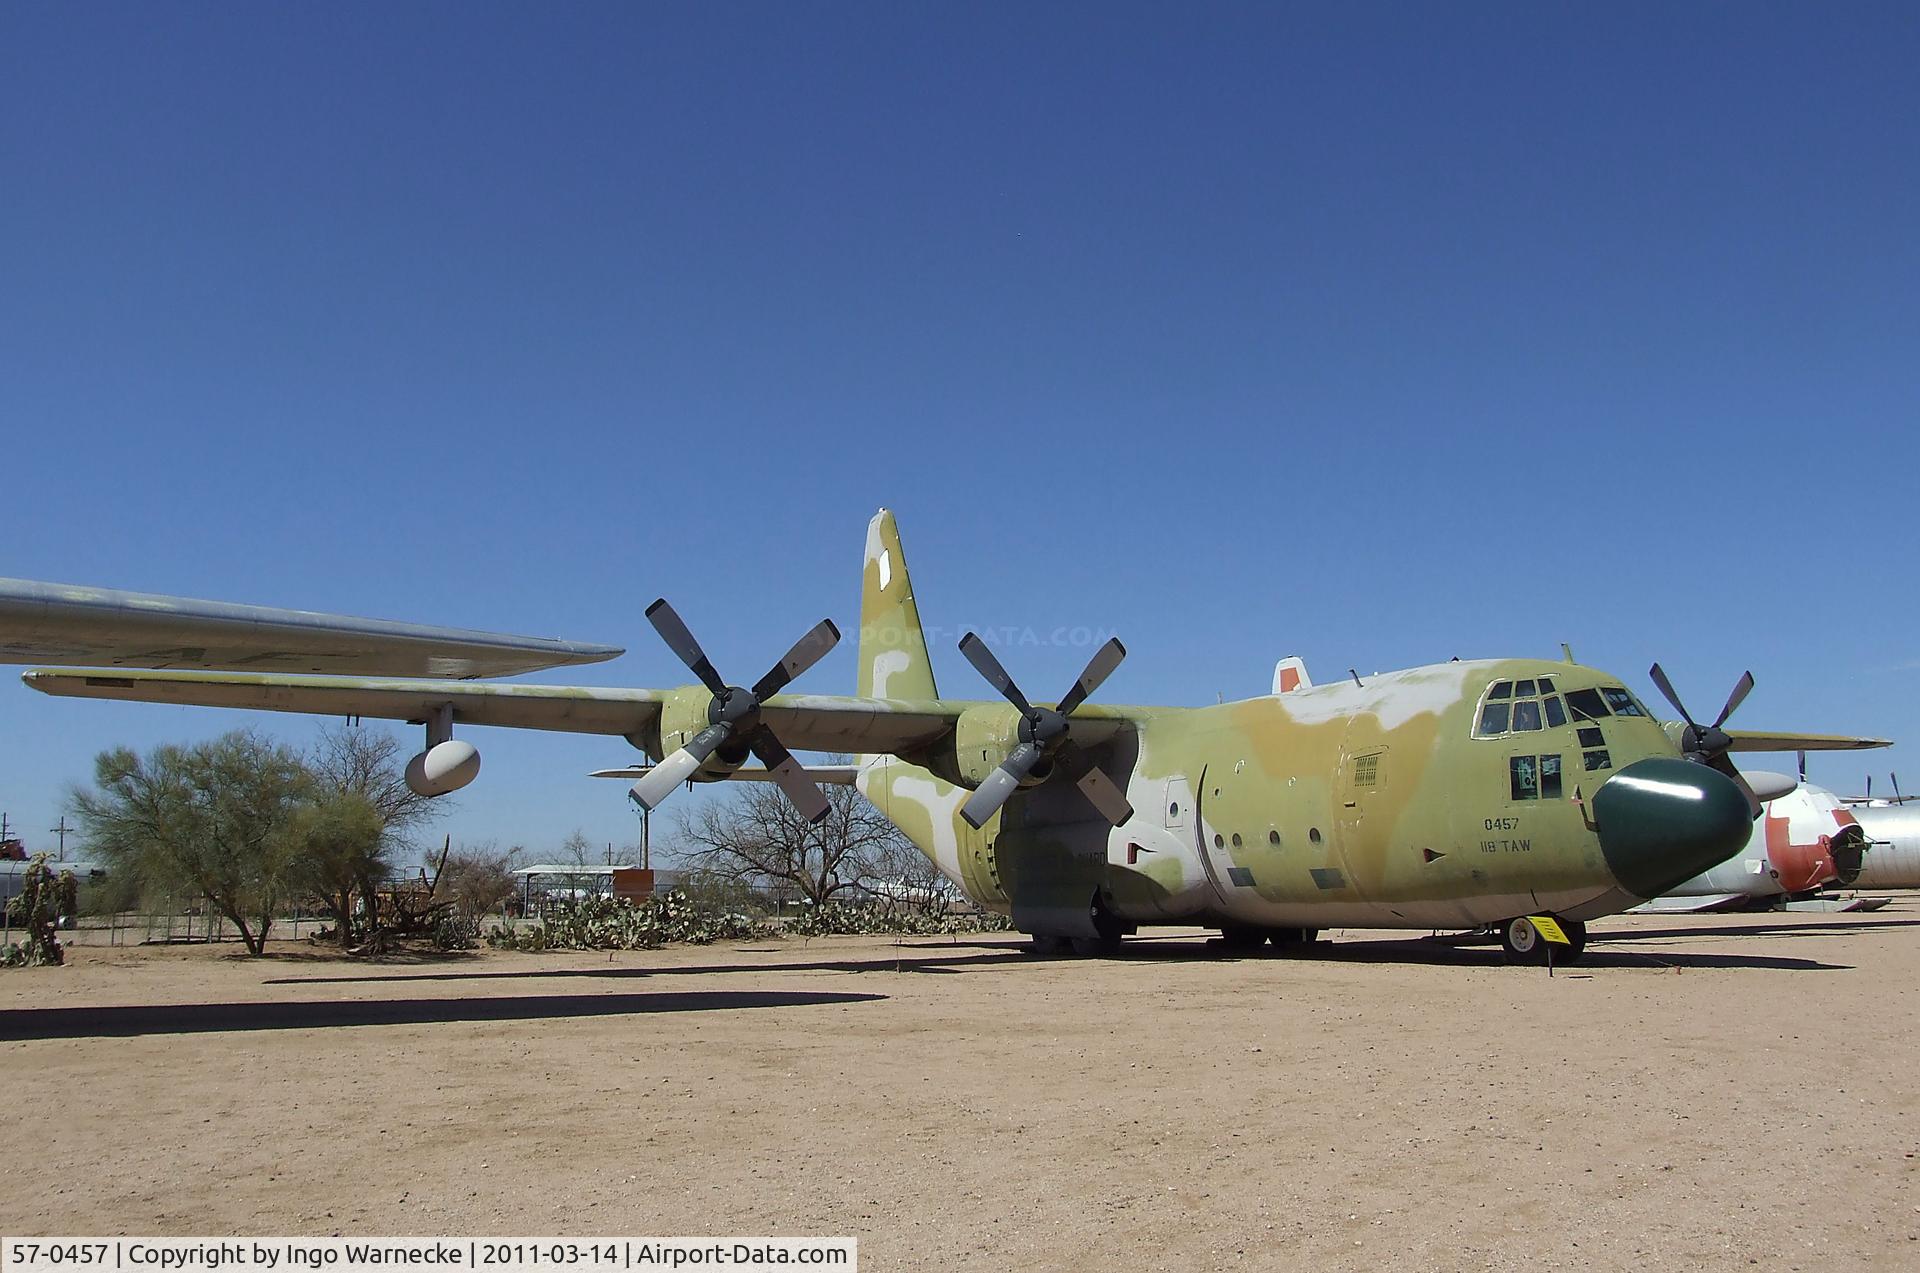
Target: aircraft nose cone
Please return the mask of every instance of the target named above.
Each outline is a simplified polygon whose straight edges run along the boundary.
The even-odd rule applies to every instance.
[[[1753,816],[1744,794],[1730,778],[1703,765],[1675,758],[1657,757],[1634,762],[1603,783],[1593,796],[1593,812],[1602,853],[1614,877],[1632,894],[1650,900],[1732,856],[1749,840]]]

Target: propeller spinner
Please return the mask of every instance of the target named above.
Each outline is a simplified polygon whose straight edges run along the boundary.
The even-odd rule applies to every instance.
[[[650,812],[683,782],[689,780],[713,753],[733,739],[743,739],[793,804],[809,822],[819,822],[830,812],[827,798],[760,717],[762,703],[818,661],[837,644],[841,633],[829,619],[810,629],[751,689],[727,685],[690,631],[664,597],[646,608],[646,616],[661,638],[714,696],[708,708],[709,724],[684,746],[665,759],[632,787],[632,798]]]
[[[976,670],[1021,713],[1018,744],[963,805],[960,816],[978,830],[1008,801],[1015,791],[1039,773],[1043,782],[1050,776],[1050,767],[1056,765],[1112,825],[1120,825],[1132,815],[1132,807],[1119,787],[1072,741],[1070,717],[1125,658],[1125,648],[1117,638],[1110,638],[1094,655],[1072,687],[1054,708],[1037,707],[1028,700],[982,639],[970,631],[959,643],[959,649]]]
[[[1751,786],[1728,757],[1733,741],[1722,727],[1756,685],[1751,672],[1743,673],[1719,714],[1710,726],[1701,726],[1692,717],[1657,661],[1649,670],[1650,677],[1687,724],[1679,745],[1686,759],[1712,767],[1730,778],[1742,789],[1756,818],[1762,810],[1761,802]]]

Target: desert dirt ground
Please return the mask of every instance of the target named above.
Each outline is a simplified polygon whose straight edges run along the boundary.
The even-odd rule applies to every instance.
[[[431,960],[351,961],[291,942],[263,961],[224,948],[80,948],[67,968],[0,973],[7,1153],[0,1160],[0,1232],[8,1234],[854,1234],[866,1269],[1516,1268],[1916,1269],[1920,1255],[1920,898],[1869,915],[1640,916],[1598,923],[1586,964],[1558,972],[1503,966],[1497,948],[1445,946],[1405,934],[1340,931],[1311,958],[1227,956],[1195,933],[1132,942],[1115,960],[1033,960],[1014,937],[802,940],[615,954],[477,954]]]

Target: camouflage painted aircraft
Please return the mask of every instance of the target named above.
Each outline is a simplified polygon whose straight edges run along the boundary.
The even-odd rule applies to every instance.
[[[1875,746],[1877,739],[1743,733],[1722,728],[1753,683],[1745,677],[1714,724],[1663,727],[1617,677],[1572,663],[1524,659],[1457,661],[1314,686],[1297,659],[1280,664],[1273,695],[1200,708],[1103,706],[1087,701],[1125,656],[1118,640],[1104,645],[1058,703],[1033,702],[972,633],[960,648],[1002,701],[943,698],[938,691],[894,517],[883,509],[868,526],[855,696],[783,693],[839,639],[837,627],[823,620],[751,687],[727,682],[664,599],[647,616],[699,683],[672,689],[622,689],[187,671],[28,671],[25,682],[46,694],[393,719],[425,725],[427,746],[408,769],[417,790],[436,795],[472,781],[479,756],[455,725],[511,726],[619,736],[657,760],[632,791],[650,809],[687,783],[751,774],[776,782],[805,813],[823,809],[822,792],[787,748],[857,755],[857,786],[976,903],[1009,916],[1045,951],[1107,952],[1143,925],[1212,925],[1231,946],[1299,948],[1329,926],[1465,929],[1496,926],[1513,959],[1541,958],[1545,944],[1528,916],[1552,914],[1579,945],[1588,920],[1634,907],[1725,859],[1745,844],[1758,803],[1728,758],[1731,751]]]

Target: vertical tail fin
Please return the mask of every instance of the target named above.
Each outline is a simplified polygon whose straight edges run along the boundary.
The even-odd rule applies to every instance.
[[[862,696],[925,699],[938,697],[919,615],[893,514],[883,507],[870,522],[866,538],[858,661],[859,665],[857,693]]]

